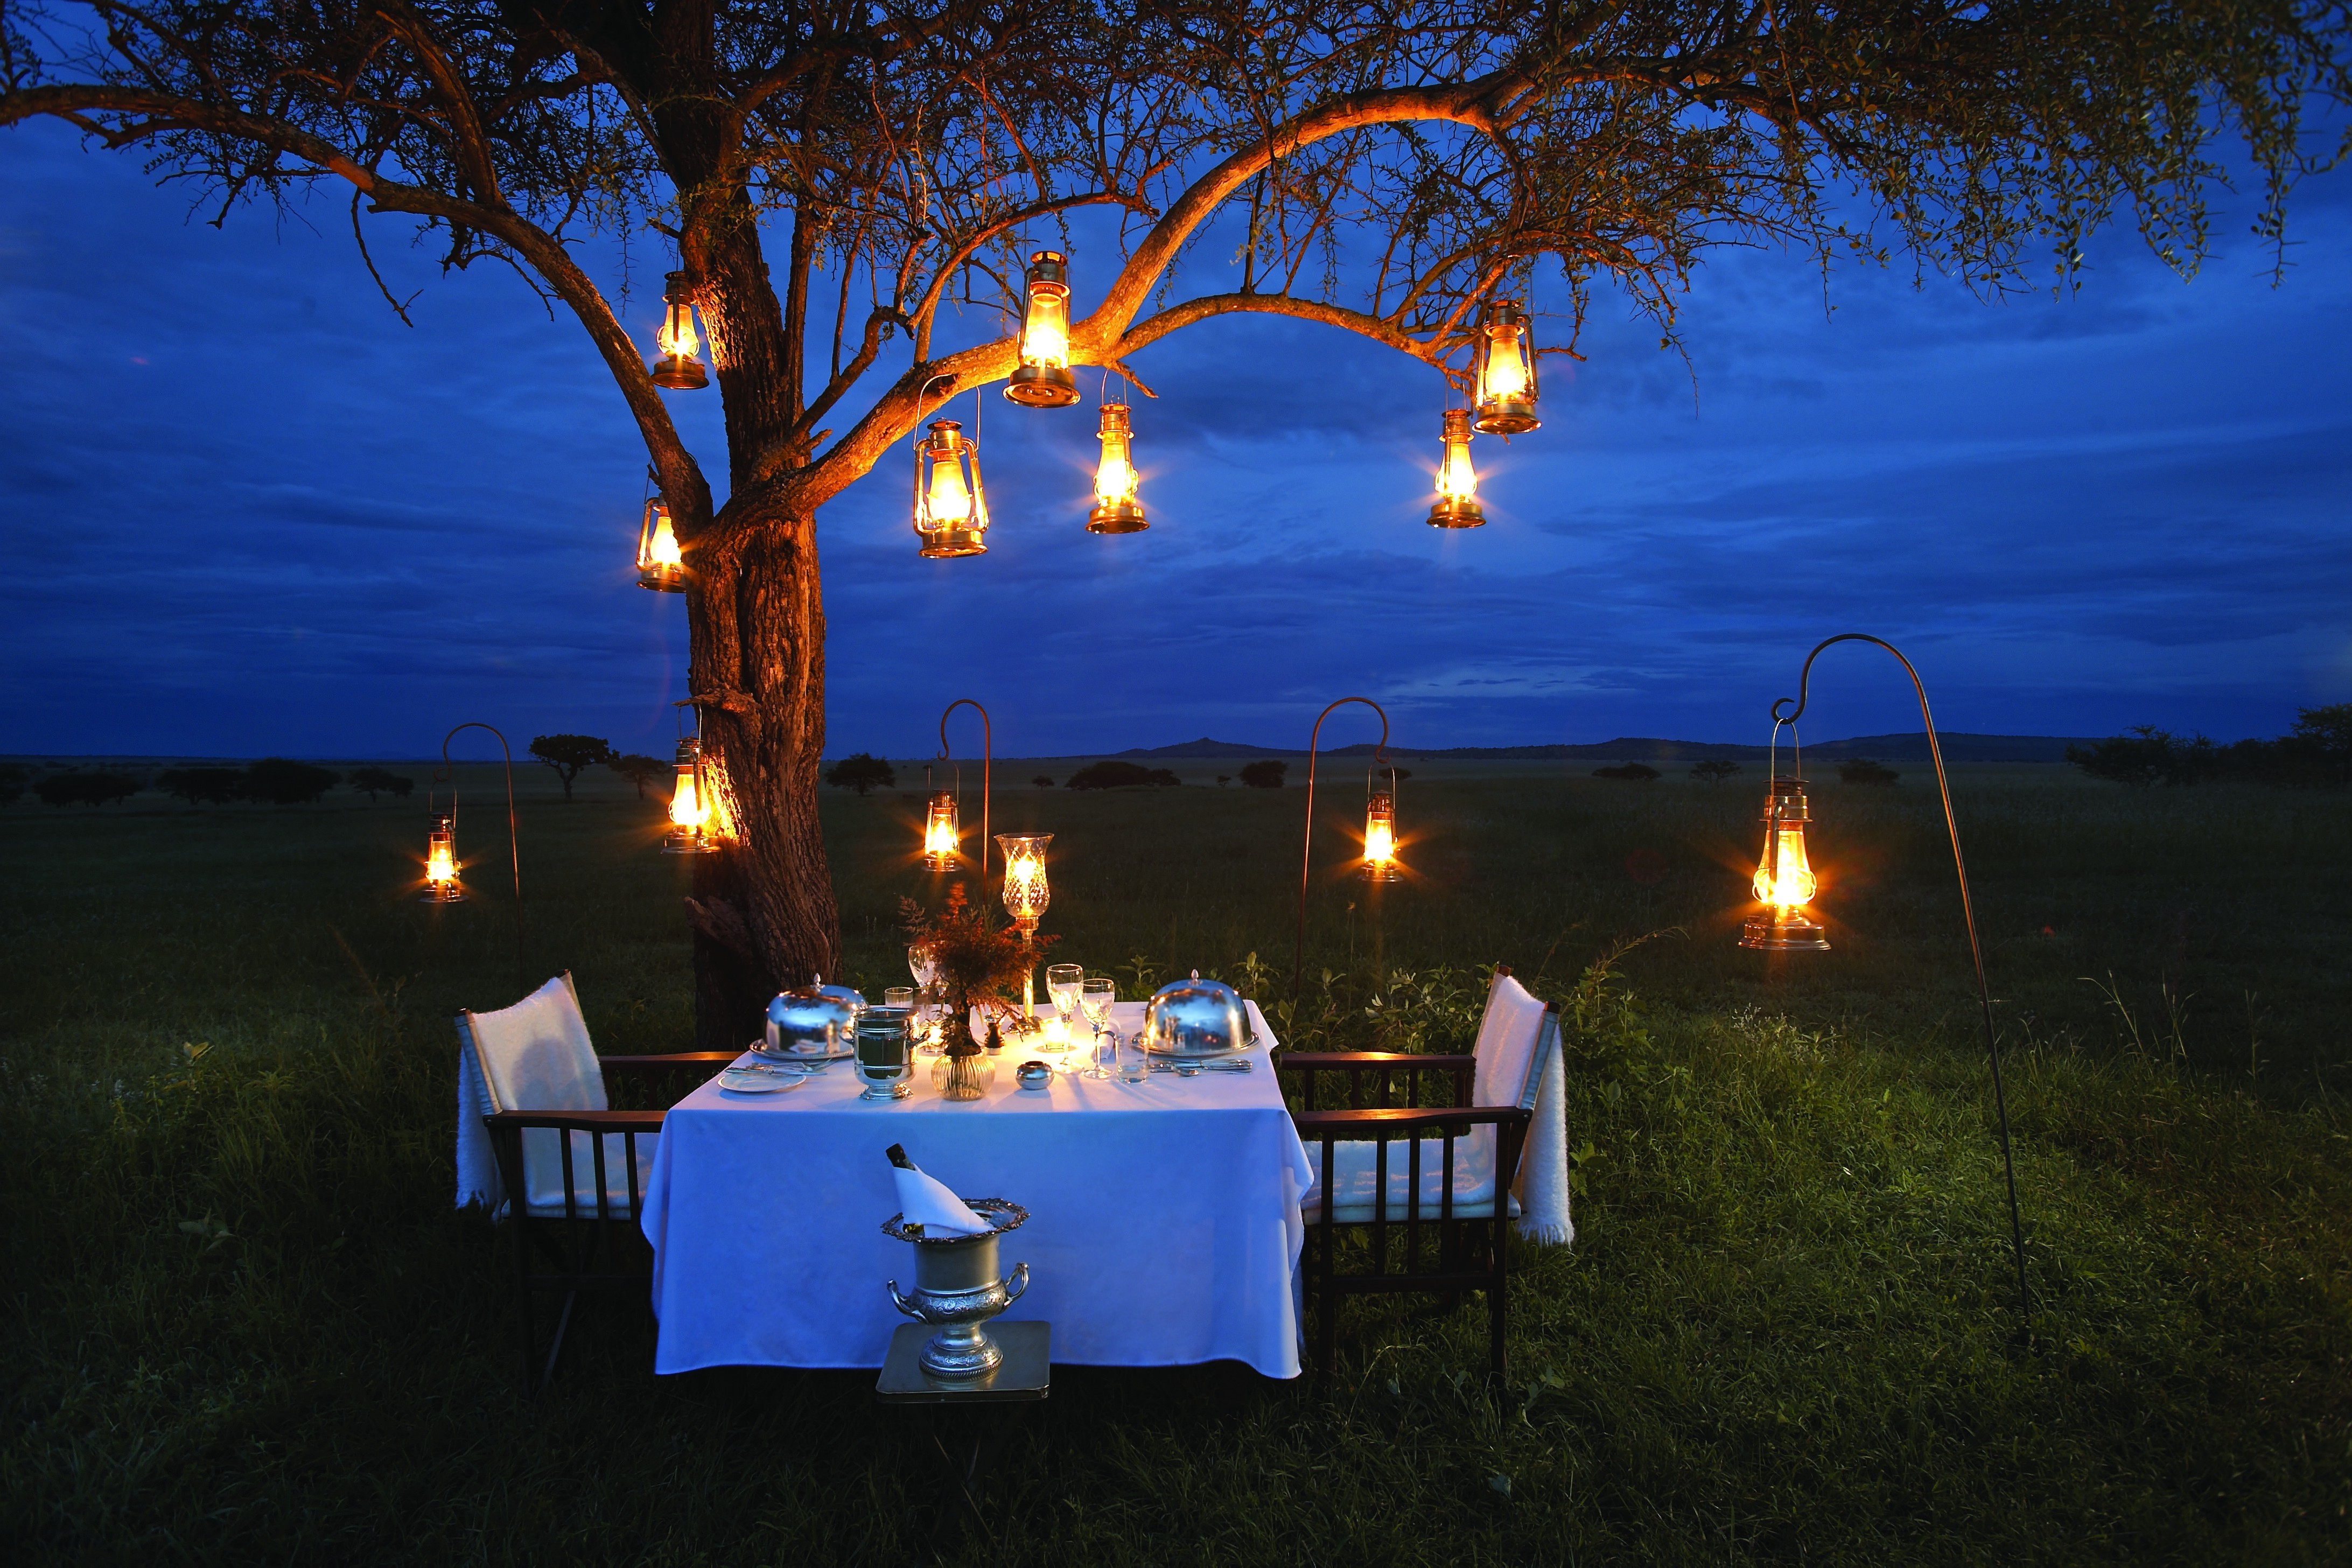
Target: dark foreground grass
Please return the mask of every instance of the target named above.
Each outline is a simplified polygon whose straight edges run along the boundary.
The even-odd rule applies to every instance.
[[[1994,1147],[1942,864],[1919,796],[1838,795],[1818,837],[1835,871],[1838,952],[1776,973],[1727,946],[1751,799],[1693,789],[1413,781],[1421,876],[1372,911],[1327,886],[1302,1035],[1455,1046],[1480,960],[1510,959],[1556,997],[1612,939],[1680,925],[1622,961],[1639,1008],[1589,993],[1570,1049],[1570,1141],[1583,1146],[1577,1247],[1519,1254],[1508,1389],[1483,1384],[1480,1316],[1398,1302],[1350,1314],[1341,1375],[1326,1385],[1273,1385],[1238,1370],[1057,1370],[1053,1400],[1020,1421],[990,1483],[988,1562],[2332,1562],[2352,1557],[2352,1317],[2346,1298],[2352,1132],[2342,1110],[2344,805],[2317,796],[2123,796],[2024,774],[1967,785],[2005,1027],[2039,1310],[2021,1326],[2011,1307]],[[394,896],[418,835],[413,810],[61,816],[22,806],[0,816],[10,865],[0,1079],[10,1333],[0,1529],[18,1561],[887,1562],[924,1557],[934,1487],[914,1429],[871,1406],[870,1374],[737,1371],[654,1380],[646,1315],[611,1302],[585,1313],[558,1385],[535,1402],[516,1394],[501,1237],[449,1207],[454,1005],[499,1005],[515,984],[485,813],[467,837],[482,901],[433,911]],[[1173,796],[1042,797],[1067,955],[1100,968],[1286,966],[1297,798],[1198,790]],[[632,799],[526,807],[532,968],[573,967],[605,1049],[675,1049],[688,1028],[676,879]],[[902,802],[881,796],[833,812],[852,969],[869,985],[889,979]],[[2083,973],[2113,974],[2135,1036]],[[2201,834],[2201,871],[2171,852]]]

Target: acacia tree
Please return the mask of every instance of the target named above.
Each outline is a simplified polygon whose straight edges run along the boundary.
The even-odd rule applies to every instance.
[[[1100,206],[1104,256],[1080,256],[1071,360],[1117,368],[1168,333],[1227,312],[1272,311],[1357,332],[1460,381],[1482,300],[1541,289],[1550,353],[1567,353],[1594,290],[1612,286],[1672,336],[1675,299],[1708,246],[1764,241],[1913,258],[1992,290],[2016,286],[2045,247],[2068,270],[2087,231],[2126,210],[2158,252],[2186,270],[2202,256],[2218,138],[2232,136],[2265,184],[2260,223],[2275,239],[2288,186],[2313,164],[2297,140],[2306,103],[2346,100],[2343,0],[0,0],[0,124],[51,115],[235,203],[343,182],[360,243],[386,219],[432,231],[446,268],[508,262],[574,314],[599,351],[645,441],[688,568],[691,675],[721,854],[698,858],[693,919],[705,1043],[740,1040],[771,984],[838,967],[837,920],[814,805],[824,732],[824,622],[814,531],[817,512],[950,398],[1013,370],[1013,337],[950,342],[954,302],[1009,305],[1022,244]],[[724,409],[729,501],[718,509],[614,306],[573,248],[583,236],[641,234],[650,225],[673,244],[703,319]]]

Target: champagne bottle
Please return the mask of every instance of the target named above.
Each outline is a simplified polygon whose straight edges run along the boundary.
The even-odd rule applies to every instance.
[[[886,1155],[891,1164],[896,1167],[914,1172],[919,1169],[908,1156],[901,1144],[893,1144],[887,1149]]]

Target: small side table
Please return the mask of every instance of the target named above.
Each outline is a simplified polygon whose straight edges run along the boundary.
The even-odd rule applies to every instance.
[[[875,1389],[877,1404],[924,1407],[927,1434],[947,1472],[953,1497],[944,1496],[933,1530],[934,1538],[957,1498],[985,1535],[989,1531],[973,1492],[986,1448],[994,1424],[976,1417],[964,1424],[970,1443],[959,1436],[954,1447],[964,1452],[960,1461],[941,1432],[941,1416],[955,1407],[1040,1403],[1050,1392],[1050,1325],[1044,1321],[989,1322],[987,1332],[1003,1352],[1003,1361],[994,1373],[979,1379],[946,1380],[928,1375],[919,1363],[922,1347],[936,1331],[932,1325],[915,1321],[897,1327]]]

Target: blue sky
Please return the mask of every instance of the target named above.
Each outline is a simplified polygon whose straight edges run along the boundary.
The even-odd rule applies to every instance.
[[[1948,729],[2074,735],[2148,721],[2227,739],[2282,731],[2300,706],[2352,698],[2352,201],[2341,178],[2302,194],[2287,282],[2273,289],[2267,251],[2225,212],[2213,260],[2184,284],[2118,231],[2095,243],[2082,291],[1983,303],[1946,279],[1842,268],[1828,288],[1802,258],[1752,251],[1715,257],[1685,302],[1688,365],[1605,296],[1583,338],[1584,364],[1547,362],[1542,431],[1475,446],[1489,526],[1457,535],[1424,527],[1442,391],[1431,372],[1345,335],[1266,318],[1219,321],[1164,341],[1135,362],[1160,395],[1134,415],[1150,532],[1104,540],[1082,531],[1093,446],[1091,412],[1024,413],[988,392],[982,432],[994,526],[985,558],[923,563],[908,531],[903,455],[824,511],[819,534],[829,614],[830,752],[929,752],[939,710],[961,695],[987,703],[1006,755],[1107,751],[1200,736],[1291,744],[1334,696],[1380,698],[1406,745],[1591,742],[1623,734],[1759,742],[1807,647],[1833,631],[1874,631],[1913,653]],[[370,230],[395,289],[424,289],[404,328],[359,265],[339,191],[290,216],[246,208],[217,229],[128,160],[37,126],[0,134],[0,465],[10,569],[0,576],[0,752],[421,756],[460,719],[657,746],[684,683],[683,604],[636,589],[630,566],[645,461],[619,399],[579,330],[494,268],[446,279],[386,227]],[[1898,670],[1847,650],[1820,670],[1809,738],[1917,728]],[[724,469],[715,390],[671,399],[713,479]],[[659,254],[640,243],[629,318],[648,342],[658,308]],[[1079,246],[1073,282],[1088,300],[1114,258]]]

